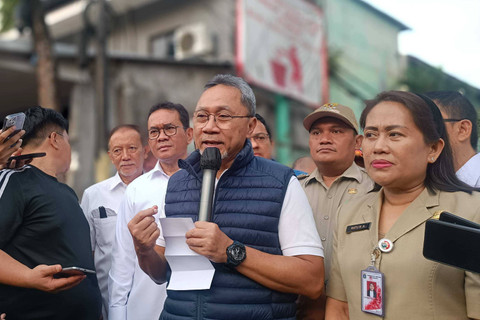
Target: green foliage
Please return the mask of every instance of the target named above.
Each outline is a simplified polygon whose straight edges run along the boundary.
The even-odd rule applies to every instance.
[[[8,30],[14,27],[15,17],[15,8],[19,1],[20,0],[0,0],[1,1],[0,12],[0,32],[3,32]]]

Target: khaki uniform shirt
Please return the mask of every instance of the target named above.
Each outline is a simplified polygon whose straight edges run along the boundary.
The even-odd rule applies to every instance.
[[[320,236],[324,248],[325,258],[325,279],[327,282],[329,273],[331,261],[333,233],[336,223],[336,213],[340,205],[364,195],[373,189],[374,184],[365,171],[354,163],[339,177],[333,182],[329,188],[326,186],[321,175],[316,168],[309,176],[303,175],[298,177],[310,203],[313,212],[317,230]]]
[[[439,192],[435,195],[431,194],[425,189],[406,209],[384,237],[393,242],[393,250],[388,253],[381,253],[374,264],[384,275],[384,289],[385,319],[455,319],[480,318],[480,274],[473,273],[425,259],[423,255],[423,245],[426,220],[430,219],[438,210],[445,210],[476,222],[480,222],[480,193],[475,191],[472,195],[462,192]],[[379,319],[379,317],[361,311],[361,289],[360,272],[371,264],[371,254],[378,241],[378,223],[383,191],[368,194],[364,198],[351,202],[340,208],[338,215],[338,224],[334,236],[334,250],[329,284],[327,288],[327,295],[335,299],[348,302],[350,319]],[[346,233],[346,226],[371,222],[370,229]]]

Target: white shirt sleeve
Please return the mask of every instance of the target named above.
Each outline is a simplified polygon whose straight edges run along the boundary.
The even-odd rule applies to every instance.
[[[90,194],[88,189],[86,189],[83,195],[82,200],[80,205],[84,214],[89,225],[90,235],[91,245],[92,251],[95,251],[96,240],[96,235],[94,225],[93,217],[92,213],[92,209],[89,204]]]
[[[109,319],[114,320],[125,320],[127,317],[127,306],[128,296],[132,287],[133,278],[135,271],[135,263],[136,255],[132,238],[127,225],[136,213],[134,211],[133,205],[130,200],[129,191],[135,191],[128,189],[123,200],[118,213],[117,218],[115,239],[112,250],[112,263],[109,275],[108,285],[109,297]]]
[[[289,182],[283,204],[279,222],[279,239],[283,255],[286,256],[307,255],[324,256],[324,250],[319,236],[316,227],[311,208],[306,195],[297,178],[294,175]]]
[[[157,215],[156,216],[156,220],[160,233],[160,234],[156,241],[156,245],[163,247],[166,247],[166,243],[164,238],[162,228],[160,222],[160,218],[164,218],[166,217],[165,212],[165,207],[164,205],[160,206],[159,206]],[[162,201],[163,205],[165,203],[165,198],[163,202]]]

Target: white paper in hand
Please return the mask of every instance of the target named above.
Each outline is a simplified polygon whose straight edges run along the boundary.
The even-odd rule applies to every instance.
[[[210,289],[215,270],[212,264],[207,258],[196,253],[187,246],[185,236],[186,232],[194,228],[194,224],[191,218],[161,218],[160,222],[165,242],[165,256],[171,269],[171,275],[169,284],[167,289],[172,290],[199,290]]]

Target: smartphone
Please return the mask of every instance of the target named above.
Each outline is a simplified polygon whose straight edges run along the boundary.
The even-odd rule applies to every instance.
[[[9,157],[7,161],[6,167],[9,168],[10,168],[11,162],[14,160],[18,161],[27,160],[31,160],[34,158],[36,158],[46,156],[46,153],[42,152],[40,153],[35,153],[25,154],[14,156]],[[19,167],[18,162],[17,162],[15,167]],[[30,163],[28,162],[24,162],[26,163],[22,163],[21,165]]]
[[[68,267],[64,268],[58,273],[53,276],[56,278],[64,278],[77,275],[93,274],[97,273],[93,270],[74,266],[72,267]]]
[[[17,113],[6,116],[3,124],[2,131],[4,131],[13,126],[15,126],[15,131],[6,138],[5,141],[9,140],[10,138],[21,130],[23,129],[23,127],[25,119],[25,114],[22,112],[18,113]]]

